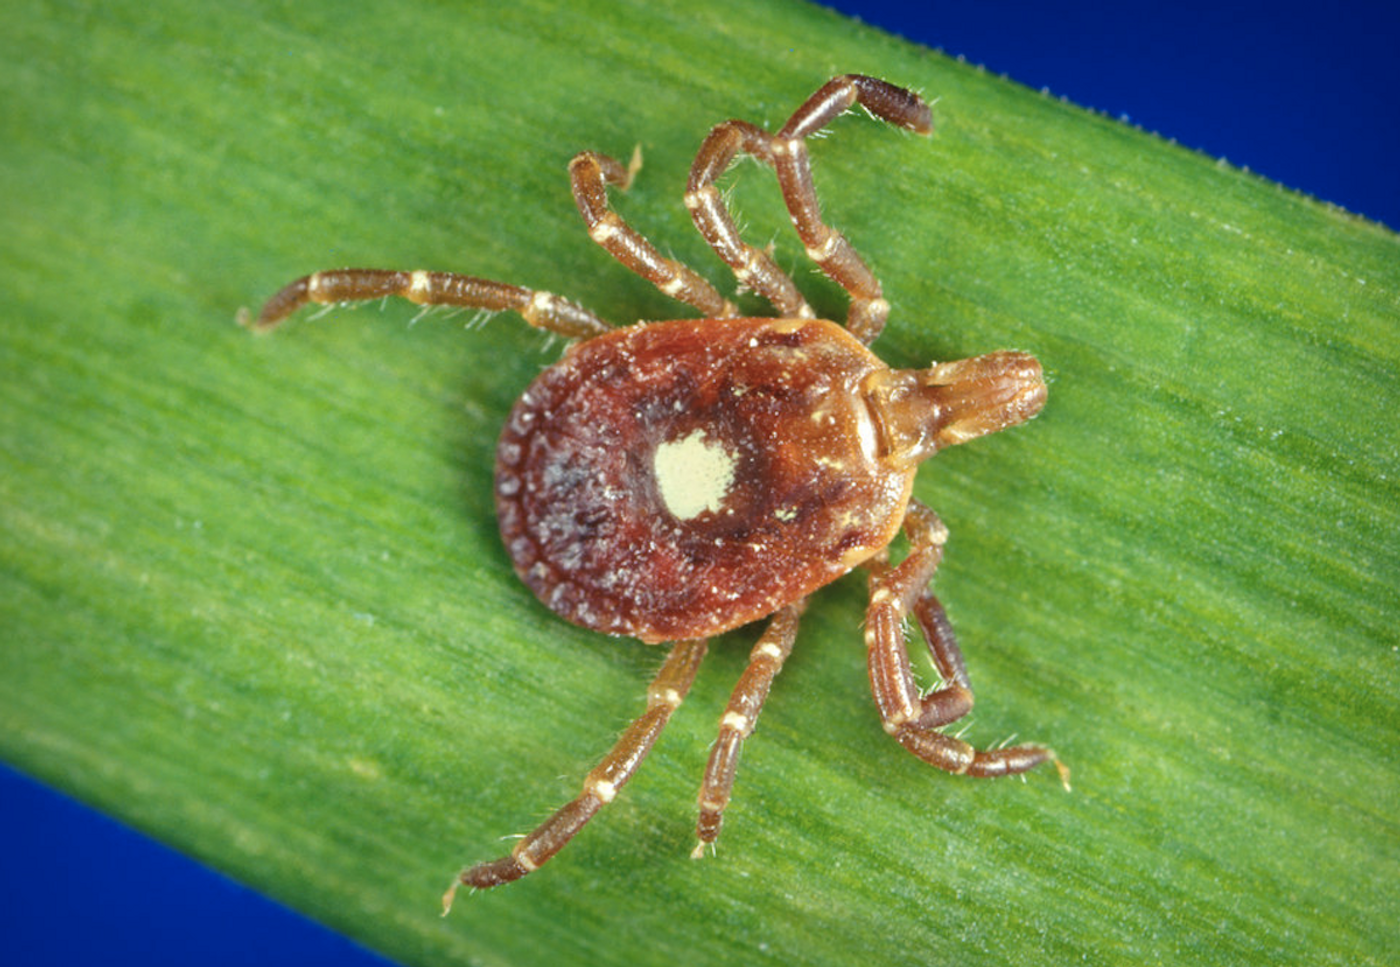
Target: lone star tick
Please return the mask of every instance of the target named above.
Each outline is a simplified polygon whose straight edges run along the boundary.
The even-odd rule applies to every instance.
[[[890,313],[878,281],[844,237],[821,220],[804,140],[858,103],[878,119],[927,136],[932,112],[918,95],[871,77],[846,74],[818,88],[775,135],[738,119],[717,125],[703,142],[691,169],[684,200],[701,235],[744,285],[774,305],[778,318],[745,318],[694,270],[664,257],[608,206],[607,187],[627,188],[637,168],[589,151],[569,164],[574,197],[593,241],[664,292],[700,310],[703,319],[647,323],[614,330],[581,305],[547,293],[454,273],[355,269],[323,271],[298,279],[273,296],[250,326],[268,330],[308,302],[331,304],[396,295],[422,305],[517,311],[532,325],[578,341],[527,388],[510,414],[496,451],[495,492],[501,534],[518,576],[548,608],[577,625],[650,643],[674,642],[647,693],[646,709],[584,780],[582,791],[501,858],[466,868],[443,897],[445,913],[460,883],[482,889],[519,879],[552,858],[630,778],[693,683],[709,637],[765,617],[770,619],[724,712],[699,794],[697,859],[718,836],[741,748],[792,645],[808,595],[860,565],[870,576],[864,636],[875,703],[886,731],[917,757],[946,771],[985,778],[1022,773],[1056,757],[1034,743],[980,751],[939,729],[969,713],[973,700],[963,658],[942,607],[929,588],[949,533],[936,514],[911,496],[917,466],[940,449],[1026,421],[1040,411],[1046,395],[1040,364],[1026,353],[1003,351],[915,370],[891,370],[868,349]],[[798,236],[812,260],[851,296],[845,327],[820,319],[768,254],[742,240],[715,182],[742,152],[773,169]],[[923,694],[912,675],[902,625],[911,614],[943,681]],[[902,528],[911,547],[901,563],[892,566],[887,546]]]

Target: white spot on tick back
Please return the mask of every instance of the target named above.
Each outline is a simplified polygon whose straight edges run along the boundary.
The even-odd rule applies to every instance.
[[[696,430],[684,437],[666,442],[657,447],[654,456],[654,472],[658,491],[668,511],[678,519],[688,520],[706,511],[718,512],[732,487],[736,464],[736,457],[723,446],[707,437],[703,431]]]

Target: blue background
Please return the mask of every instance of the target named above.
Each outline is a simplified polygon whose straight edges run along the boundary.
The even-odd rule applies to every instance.
[[[1184,0],[1158,5],[1014,0],[949,2],[865,1],[829,4],[865,21],[978,64],[993,72],[1134,124],[1400,230],[1400,179],[1396,158],[1400,145],[1400,4],[1352,0],[1303,6],[1276,3]]]
[[[1340,2],[1296,12],[1276,4],[1175,2],[1155,11],[1082,2],[886,3],[835,3],[836,8],[1024,83],[1133,123],[1393,227],[1400,226],[1400,103],[1400,37],[1395,4]],[[158,964],[385,964],[382,959],[61,796],[0,767],[0,948],[14,965],[93,962]]]

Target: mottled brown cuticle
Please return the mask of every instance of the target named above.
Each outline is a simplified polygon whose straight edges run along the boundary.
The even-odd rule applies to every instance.
[[[670,322],[633,327],[581,344],[538,378],[516,406],[501,439],[496,495],[503,534],[520,578],[561,615],[588,627],[654,642],[715,634],[754,620],[834,579],[832,553],[852,568],[851,549],[880,550],[897,529],[913,476],[868,453],[857,424],[866,405],[856,394],[864,375],[884,364],[837,325],[817,320],[738,319]],[[696,433],[732,455],[733,481],[719,507],[682,520],[669,511],[652,470],[658,447]],[[812,420],[818,408],[830,413],[826,421]]]

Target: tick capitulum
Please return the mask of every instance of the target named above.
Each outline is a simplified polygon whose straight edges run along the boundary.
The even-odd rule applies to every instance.
[[[339,303],[400,295],[417,304],[516,310],[532,325],[579,341],[530,385],[511,412],[497,449],[495,480],[498,523],[518,575],[546,606],[569,621],[606,633],[674,644],[647,693],[646,709],[584,780],[581,793],[498,859],[466,868],[444,896],[444,913],[460,884],[486,889],[520,878],[552,858],[630,778],[691,686],[710,637],[759,619],[770,619],[724,712],[700,790],[696,858],[717,839],[741,748],[793,643],[808,595],[858,566],[870,575],[865,640],[874,701],[886,731],[921,760],[950,772],[985,777],[1023,773],[1055,757],[1035,743],[981,751],[939,730],[969,712],[973,695],[955,635],[930,587],[948,532],[936,514],[911,496],[916,467],[938,450],[1025,421],[1040,411],[1046,393],[1038,361],[1023,352],[998,352],[918,370],[890,370],[868,349],[890,313],[878,281],[843,236],[821,221],[804,140],[857,103],[877,118],[923,135],[931,132],[931,111],[919,96],[871,77],[845,74],[820,87],[775,134],[734,119],[712,129],[692,165],[684,201],[703,237],[745,286],[773,304],[778,318],[746,318],[690,267],[665,258],[608,206],[607,186],[626,188],[636,168],[588,151],[569,163],[573,193],[591,238],[629,268],[702,313],[703,319],[639,324],[615,330],[577,303],[519,286],[443,272],[346,269],[319,272],[292,282],[269,301],[251,327],[267,330],[307,303]],[[742,153],[772,168],[807,255],[851,296],[845,327],[816,318],[794,284],[763,250],[742,241],[715,182]],[[924,694],[912,675],[902,626],[911,616],[943,681]],[[889,561],[888,544],[903,529],[910,549],[898,566]]]

